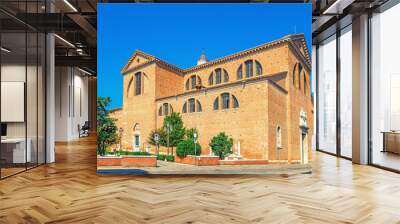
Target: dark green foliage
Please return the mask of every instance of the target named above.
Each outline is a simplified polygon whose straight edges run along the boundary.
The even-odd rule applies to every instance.
[[[118,133],[117,131],[118,129],[115,123],[115,119],[109,117],[109,112],[107,108],[111,100],[109,97],[104,98],[100,96],[97,100],[97,153],[100,155],[104,155],[107,147],[111,146],[113,144],[117,143],[119,139]]]
[[[224,159],[226,155],[232,153],[231,148],[233,144],[233,139],[228,136],[223,132],[222,132],[218,134],[219,135],[213,137],[210,142],[209,145],[216,156],[217,155],[218,155],[220,159]]]
[[[188,155],[200,155],[201,153],[201,145],[197,143],[196,144],[196,148],[194,141],[191,139],[187,139],[183,140],[178,144],[176,152],[177,156],[181,157],[185,157]]]
[[[168,141],[170,147],[176,147],[178,144],[184,137],[186,131],[185,130],[182,119],[179,113],[174,112],[164,118],[164,121],[162,129],[165,134],[165,135],[162,136],[165,137],[165,141],[161,141],[162,146],[168,147]],[[168,134],[167,129],[167,124],[170,124],[171,128],[171,130]]]
[[[174,162],[174,158],[176,158],[172,155],[166,155],[166,160],[169,162]]]
[[[164,160],[166,159],[166,155],[164,154],[158,154],[157,156],[157,160],[165,161]]]

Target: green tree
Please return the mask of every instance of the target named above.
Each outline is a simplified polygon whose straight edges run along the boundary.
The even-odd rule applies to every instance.
[[[149,135],[147,141],[150,145],[157,146],[157,143],[155,139],[155,134],[158,134],[159,136],[158,145],[165,145],[166,135],[163,129],[155,129],[157,130],[152,130]],[[159,153],[157,147],[157,154]]]
[[[214,153],[214,154],[218,155],[220,159],[224,159],[226,155],[232,153],[231,148],[233,144],[233,139],[228,136],[223,132],[220,133],[212,138],[209,144],[209,145]]]
[[[98,97],[97,100],[97,153],[100,155],[104,155],[107,147],[118,142],[119,138],[117,130],[119,130],[118,129],[115,123],[115,119],[109,117],[109,112],[107,108],[111,100],[109,97]]]
[[[173,154],[173,148],[177,146],[179,142],[183,140],[186,132],[182,119],[179,113],[174,112],[165,117],[164,120],[162,129],[165,134],[165,142],[164,139],[160,142],[162,146],[169,147],[167,146],[172,147],[172,151],[171,154]],[[169,148],[168,151],[169,153]]]
[[[201,153],[201,145],[198,143],[193,143],[195,142],[191,139],[185,139],[178,143],[176,150],[176,152],[177,156],[181,157],[185,157],[188,155],[195,155],[199,156]]]
[[[199,139],[199,133],[197,129],[195,128],[189,128],[191,129],[187,129],[186,132],[186,139],[189,139],[193,141],[194,139],[194,133],[198,134],[197,135],[197,139]]]

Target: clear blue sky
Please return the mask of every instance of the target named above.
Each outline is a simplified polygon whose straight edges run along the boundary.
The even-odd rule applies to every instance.
[[[311,4],[266,4],[262,3],[208,4],[98,4],[98,96],[110,96],[112,100],[110,108],[122,107],[122,76],[120,71],[135,50],[139,49],[182,68],[187,68],[195,65],[203,48],[209,60],[221,57],[274,40],[286,35],[295,33],[304,33],[311,53],[311,23],[312,19]]]

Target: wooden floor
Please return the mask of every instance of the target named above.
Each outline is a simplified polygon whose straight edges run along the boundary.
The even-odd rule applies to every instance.
[[[206,176],[198,177],[149,177],[96,175],[95,152],[95,138],[86,138],[85,140],[57,146],[56,163],[51,165],[43,166],[0,181],[0,223],[167,223],[319,223],[400,223],[400,175],[372,167],[352,165],[349,161],[337,158],[318,152],[313,163],[314,173],[305,175],[283,176],[241,176],[219,177]]]

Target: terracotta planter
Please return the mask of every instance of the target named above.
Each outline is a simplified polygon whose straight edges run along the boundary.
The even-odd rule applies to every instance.
[[[183,157],[175,156],[175,162],[180,163],[192,165],[203,166],[212,166],[219,165],[219,157],[215,156],[194,156],[190,155],[186,157]]]
[[[268,160],[220,160],[219,163],[221,165],[264,165],[269,164]]]
[[[157,165],[157,157],[155,156],[105,156],[103,157],[97,157],[97,166],[113,166],[132,167],[156,167]]]

